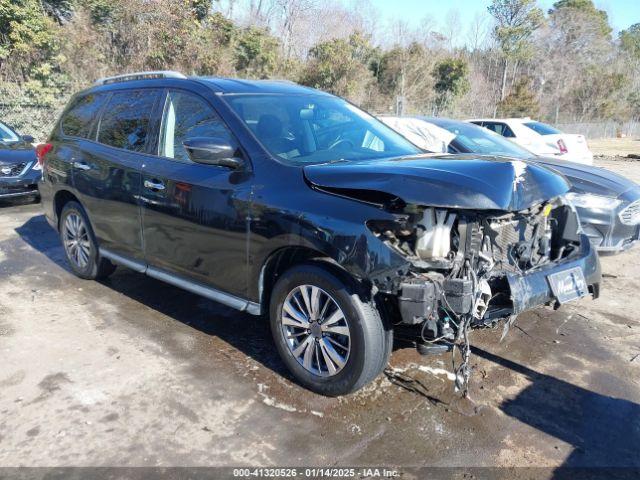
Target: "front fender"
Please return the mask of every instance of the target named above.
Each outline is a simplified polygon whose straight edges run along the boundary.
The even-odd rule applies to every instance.
[[[250,230],[250,246],[249,263],[251,268],[249,290],[250,296],[254,299],[259,298],[259,279],[263,268],[271,255],[284,248],[293,247],[305,248],[333,261],[357,280],[370,282],[384,291],[391,290],[394,278],[398,277],[398,272],[407,273],[410,264],[406,259],[389,248],[368,229],[365,223],[369,220],[394,220],[394,216],[371,205],[315,191],[309,190],[301,197],[296,209],[288,209],[272,207],[260,207],[254,210]]]

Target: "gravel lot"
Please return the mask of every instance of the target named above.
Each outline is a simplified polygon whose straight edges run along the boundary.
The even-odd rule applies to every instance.
[[[509,335],[500,343],[501,330],[473,331],[471,400],[460,399],[454,392],[450,374],[450,357],[421,357],[410,349],[396,349],[390,369],[365,390],[344,398],[332,399],[314,395],[291,382],[276,354],[266,323],[120,267],[107,282],[84,282],[69,273],[57,236],[44,220],[39,205],[0,205],[0,466],[118,466],[289,465],[572,466],[640,466],[640,274],[640,248],[601,260],[605,275],[601,299],[566,306],[557,311],[541,309],[521,315]],[[640,162],[608,159],[603,163],[640,182]]]

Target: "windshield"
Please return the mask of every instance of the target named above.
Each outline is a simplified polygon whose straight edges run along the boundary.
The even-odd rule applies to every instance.
[[[456,135],[454,141],[465,150],[472,153],[495,155],[502,155],[521,158],[532,158],[534,155],[529,151],[519,146],[507,139],[487,129],[470,124],[458,123],[454,125],[445,124],[440,126]]]
[[[562,132],[549,125],[539,122],[531,121],[533,122],[525,122],[524,125],[537,133],[541,135],[548,135],[561,134]]]
[[[7,126],[0,122],[0,142],[7,143],[12,142],[16,142],[20,140],[19,136],[12,130]]]
[[[290,164],[299,165],[332,161],[352,161],[420,154],[421,150],[394,131],[366,113],[340,98],[328,96],[263,94],[259,95],[230,95],[225,96],[226,100],[262,144],[273,156]]]

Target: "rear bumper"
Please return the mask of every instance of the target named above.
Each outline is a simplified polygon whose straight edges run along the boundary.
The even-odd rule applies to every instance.
[[[585,279],[593,298],[598,298],[601,279],[601,271],[598,256],[586,235],[582,235],[581,249],[578,257],[558,264],[553,264],[535,271],[522,274],[508,274],[507,279],[511,293],[511,297],[513,305],[513,314],[517,314],[529,309],[554,302],[556,300],[547,278],[551,274],[578,267],[583,271]]]

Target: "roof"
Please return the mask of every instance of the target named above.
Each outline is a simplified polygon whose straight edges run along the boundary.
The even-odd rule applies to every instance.
[[[319,90],[299,85],[293,82],[285,80],[252,80],[235,78],[186,76],[179,72],[171,71],[147,71],[145,72],[133,72],[99,79],[92,86],[80,93],[84,93],[95,89],[106,90],[129,88],[136,88],[146,85],[161,86],[174,85],[178,82],[196,82],[207,86],[216,92],[226,94],[279,94],[330,95]]]
[[[533,120],[529,117],[519,117],[521,118],[512,117],[510,118],[479,118],[469,119],[466,121],[471,122],[483,121],[490,122],[516,122],[521,123]]]
[[[454,127],[461,124],[464,125],[472,125],[467,122],[459,120],[452,119],[444,117],[435,117],[419,116],[414,117],[430,123],[443,128],[450,127]]]
[[[233,78],[211,77],[190,77],[193,79],[202,81],[213,87],[213,89],[225,94],[241,94],[254,93],[259,94],[263,93],[280,94],[300,94],[317,95],[319,94],[326,95],[326,93],[315,89],[299,85],[293,82],[282,80],[250,80]]]

